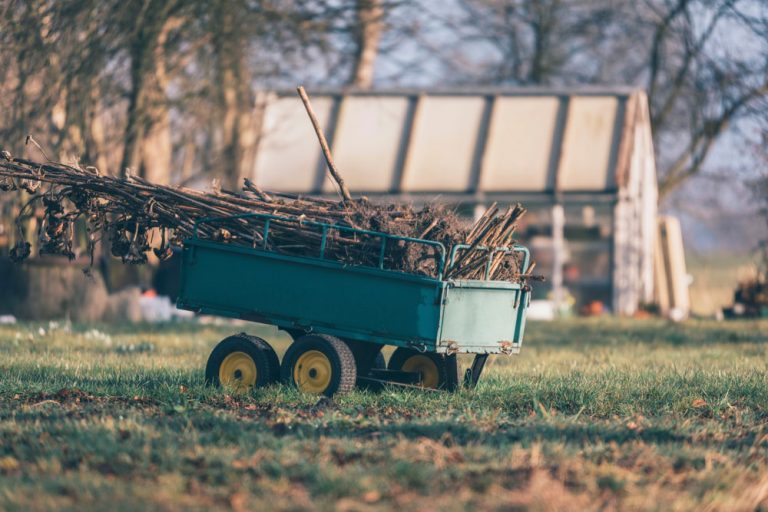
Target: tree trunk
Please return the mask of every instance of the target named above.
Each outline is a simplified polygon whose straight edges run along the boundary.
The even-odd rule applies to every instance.
[[[245,59],[244,48],[246,41],[243,33],[242,20],[239,4],[221,0],[216,3],[214,8],[215,30],[213,41],[217,64],[218,90],[220,147],[218,160],[222,187],[229,189],[239,189],[241,178],[249,173],[256,141],[254,121],[254,97],[250,85],[250,78]]]
[[[165,91],[166,79],[163,46],[168,33],[172,26],[171,14],[176,2],[159,0],[146,0],[136,19],[136,28],[133,34],[130,50],[131,58],[131,86],[124,139],[124,147],[121,169],[123,173],[128,169],[154,181],[167,181],[171,155],[170,129]]]
[[[381,0],[357,0],[357,11],[358,25],[355,35],[356,50],[354,66],[349,85],[362,89],[370,89],[373,84],[375,66],[383,25],[383,12]]]
[[[89,162],[103,173],[109,171],[109,165],[106,153],[104,127],[101,110],[100,92],[96,86],[91,89],[91,109],[89,116],[86,149],[86,161]]]
[[[172,155],[172,145],[169,113],[166,92],[168,82],[164,49],[169,31],[173,28],[173,20],[169,19],[163,25],[153,50],[153,59],[154,67],[151,73],[152,83],[148,90],[147,121],[141,142],[141,164],[140,171],[142,177],[152,182],[166,184],[170,182],[170,171]]]

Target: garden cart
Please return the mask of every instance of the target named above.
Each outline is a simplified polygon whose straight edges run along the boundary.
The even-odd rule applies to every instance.
[[[457,354],[476,354],[473,362],[464,375],[464,385],[474,387],[490,354],[514,354],[520,350],[531,291],[522,278],[521,282],[452,279],[444,277],[467,245],[455,245],[448,254],[440,242],[357,229],[341,225],[305,221],[300,225],[317,233],[318,247],[314,256],[291,254],[270,249],[268,242],[276,225],[297,219],[265,214],[248,214],[249,222],[260,222],[262,244],[252,247],[199,238],[196,233],[184,243],[181,286],[177,307],[198,313],[247,320],[276,326],[294,339],[280,362],[274,349],[264,340],[244,333],[225,338],[213,349],[206,366],[207,382],[244,390],[269,384],[279,380],[307,392],[328,395],[349,391],[356,385],[378,386],[389,383],[405,386],[452,390],[460,387]],[[354,264],[329,258],[328,244],[339,239],[375,241],[379,261],[369,265]],[[392,248],[419,250],[435,259],[433,275],[388,269],[386,256]],[[531,256],[524,246],[487,249],[489,266],[500,257],[516,257],[520,276],[526,274]],[[386,366],[380,349],[387,345],[396,347]],[[200,220],[197,224],[222,222],[220,218]]]

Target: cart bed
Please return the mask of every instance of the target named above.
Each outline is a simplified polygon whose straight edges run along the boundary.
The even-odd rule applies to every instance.
[[[522,341],[529,290],[519,283],[473,280],[443,280],[442,276],[432,277],[378,268],[351,266],[323,258],[291,256],[266,250],[193,238],[186,241],[183,249],[182,280],[177,307],[205,314],[244,319],[274,325],[290,331],[314,332],[367,342],[415,348],[437,353],[516,353]]]

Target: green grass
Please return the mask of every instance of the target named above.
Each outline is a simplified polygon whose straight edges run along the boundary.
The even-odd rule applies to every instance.
[[[521,356],[495,357],[477,391],[452,394],[386,390],[380,393],[355,392],[327,403],[277,385],[250,396],[231,396],[203,385],[202,372],[208,353],[217,340],[243,329],[273,340],[281,353],[287,341],[270,329],[251,326],[73,327],[42,324],[0,327],[0,510],[98,509],[123,510],[269,509],[424,510],[498,509],[571,510],[596,509],[688,510],[705,508],[747,511],[768,504],[768,322],[669,324],[661,321],[575,320],[561,323],[530,323]]]
[[[690,250],[686,255],[687,272],[694,278],[689,288],[691,309],[694,314],[711,317],[724,307],[733,306],[734,293],[740,281],[752,278],[756,275],[759,261],[757,256],[753,254],[733,254],[729,253],[719,254],[715,253],[697,254]]]

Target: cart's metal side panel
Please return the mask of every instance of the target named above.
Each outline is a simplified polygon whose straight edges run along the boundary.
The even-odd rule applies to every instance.
[[[181,308],[273,324],[283,328],[303,328],[366,341],[406,346],[412,343],[435,351],[436,334],[439,330],[441,282],[430,278],[366,268],[345,267],[337,263],[316,259],[293,257],[239,247],[197,240],[186,242],[184,250],[182,286],[178,304]]]
[[[517,316],[517,320],[515,326],[515,335],[514,342],[517,344],[518,352],[523,340],[523,335],[525,327],[526,317],[525,311],[530,304],[531,291],[529,287],[526,287],[521,291],[519,303],[516,314]]]
[[[447,283],[444,292],[442,321],[439,339],[439,352],[453,351],[475,353],[518,353],[522,341],[524,310],[527,305],[527,294],[518,284],[489,281],[454,281]]]

